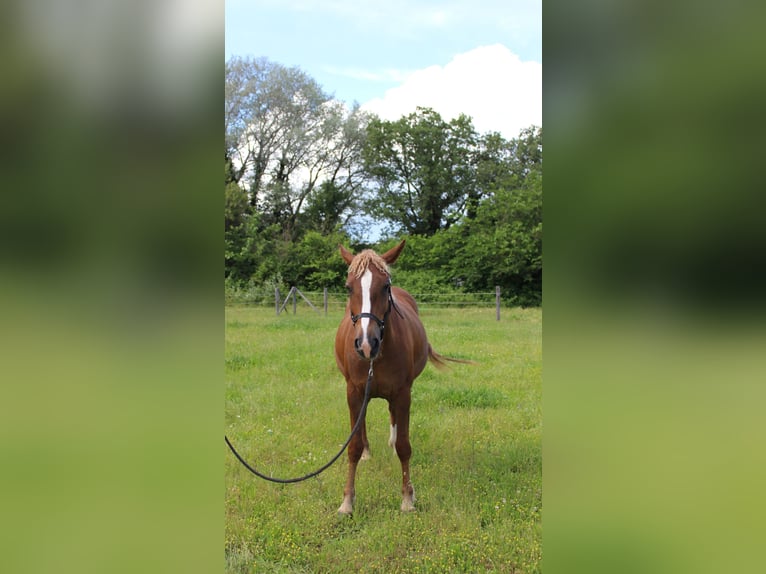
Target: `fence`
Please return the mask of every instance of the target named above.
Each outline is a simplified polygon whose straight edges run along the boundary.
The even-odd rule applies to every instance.
[[[440,293],[416,293],[412,294],[421,309],[426,309],[430,307],[494,307],[496,312],[496,320],[500,321],[501,297],[501,291],[499,285],[494,292],[478,293],[464,293],[460,292]],[[297,314],[298,296],[316,313],[327,315],[330,308],[344,310],[347,299],[346,294],[330,293],[325,288],[323,292],[303,292],[293,286],[282,300],[279,288],[275,288],[274,300],[276,314],[280,315],[291,301],[294,314]]]

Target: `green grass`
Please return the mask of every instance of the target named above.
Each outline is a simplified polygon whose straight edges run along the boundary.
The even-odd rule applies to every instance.
[[[504,309],[501,322],[495,321],[493,309],[440,309],[421,312],[432,345],[440,354],[477,361],[478,365],[456,364],[442,372],[429,365],[414,384],[411,414],[412,475],[417,497],[415,513],[400,513],[400,463],[388,445],[388,405],[380,398],[369,403],[367,426],[373,459],[361,462],[357,474],[355,511],[352,518],[338,517],[347,466],[345,454],[320,476],[298,484],[278,485],[253,477],[225,448],[225,563],[227,572],[348,573],[540,572],[542,494],[541,309]],[[317,468],[334,455],[350,431],[343,378],[337,370],[333,356],[334,335],[342,314],[323,317],[306,308],[276,317],[273,308],[226,308],[226,363],[225,432],[246,460],[261,471],[283,478],[302,475]]]

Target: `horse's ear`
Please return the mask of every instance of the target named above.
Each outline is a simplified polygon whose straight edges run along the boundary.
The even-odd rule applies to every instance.
[[[339,248],[341,256],[344,260],[346,263],[350,265],[354,257],[355,256],[342,245],[339,245]]]
[[[390,265],[396,261],[405,245],[406,240],[402,240],[399,244],[385,253],[381,256],[386,263]]]

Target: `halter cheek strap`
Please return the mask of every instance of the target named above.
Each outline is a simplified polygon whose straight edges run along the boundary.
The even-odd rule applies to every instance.
[[[360,318],[368,318],[375,321],[380,329],[380,340],[382,342],[385,331],[385,325],[392,308],[396,310],[397,314],[402,317],[401,313],[394,303],[392,292],[389,287],[388,298],[388,307],[382,320],[372,313],[360,313],[355,315],[350,310],[350,317],[354,327]]]

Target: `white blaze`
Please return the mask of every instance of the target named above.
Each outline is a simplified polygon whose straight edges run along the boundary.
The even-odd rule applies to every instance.
[[[368,268],[362,276],[361,280],[362,294],[362,307],[361,312],[362,314],[371,312],[371,299],[370,295],[372,279],[372,273]],[[369,345],[367,337],[367,332],[370,319],[367,317],[363,317],[362,320],[361,327],[363,334],[363,346],[365,343]]]

